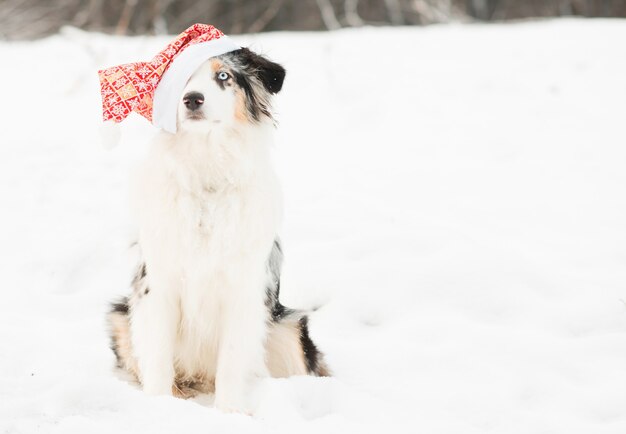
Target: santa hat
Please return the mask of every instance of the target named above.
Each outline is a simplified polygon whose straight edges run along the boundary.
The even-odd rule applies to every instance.
[[[178,104],[187,81],[199,66],[208,59],[241,48],[214,26],[203,24],[194,24],[182,33],[150,61],[124,64],[98,71],[101,87],[103,120],[118,123],[125,119],[133,110],[155,125],[171,133],[176,133],[176,117]]]

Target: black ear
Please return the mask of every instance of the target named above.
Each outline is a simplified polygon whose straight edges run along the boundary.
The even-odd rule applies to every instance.
[[[243,48],[241,53],[246,60],[247,65],[261,81],[268,92],[275,94],[281,90],[286,73],[285,69],[280,65],[265,58],[253,52],[247,48]]]

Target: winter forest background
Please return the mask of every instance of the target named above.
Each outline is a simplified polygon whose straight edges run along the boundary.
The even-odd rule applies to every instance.
[[[490,21],[513,20],[536,17],[574,16],[595,17],[626,17],[626,1],[621,0],[254,0],[3,0],[0,4],[0,38],[35,38],[55,33],[62,25],[69,25],[83,29],[120,34],[176,34],[196,22],[219,23],[219,27],[228,34],[250,33],[278,30],[317,30],[368,25],[419,25],[457,21]]]

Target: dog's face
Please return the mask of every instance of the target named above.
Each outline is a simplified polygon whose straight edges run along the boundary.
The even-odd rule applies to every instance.
[[[188,81],[178,106],[177,118],[179,130],[190,132],[206,132],[220,128],[233,128],[240,124],[273,121],[271,110],[271,95],[281,90],[285,74],[283,67],[256,54],[246,48],[243,48],[208,60],[201,65]]]

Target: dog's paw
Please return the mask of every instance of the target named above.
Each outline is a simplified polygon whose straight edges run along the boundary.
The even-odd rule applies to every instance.
[[[142,388],[144,392],[149,395],[156,396],[160,395],[173,396],[173,390],[175,386],[172,386],[171,384],[148,382],[150,383],[144,383]]]
[[[246,416],[251,417],[254,415],[251,411],[239,408],[229,407],[224,408],[224,407],[215,405],[217,406],[215,407],[220,411],[224,413],[231,414],[237,414]]]
[[[218,394],[215,399],[215,407],[222,412],[226,413],[237,414],[241,414],[249,416],[252,416],[252,414],[247,408],[242,399],[234,399],[234,397],[226,397],[222,395]]]
[[[186,399],[192,398],[198,395],[198,391],[192,388],[185,385],[175,383],[172,387],[172,395],[177,398]]]

